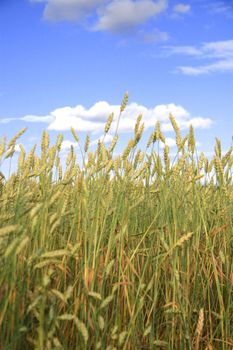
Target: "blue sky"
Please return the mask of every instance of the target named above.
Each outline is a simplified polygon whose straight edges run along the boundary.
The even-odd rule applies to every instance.
[[[149,135],[157,120],[161,121],[162,128],[168,139],[168,144],[172,149],[174,136],[168,124],[169,112],[173,113],[185,134],[191,122],[195,127],[199,149],[211,154],[215,137],[221,138],[225,151],[230,147],[233,127],[233,0],[223,1],[197,0],[193,1],[145,0],[0,0],[0,138],[4,133],[9,138],[25,125],[29,131],[21,138],[25,148],[29,149],[39,141],[43,130],[48,128],[52,141],[60,131],[64,134],[64,149],[73,139],[69,130],[71,125],[76,128],[81,139],[89,132],[94,143],[103,133],[105,121],[111,111],[118,115],[120,104],[125,91],[129,91],[129,104],[123,116],[120,131],[122,143],[130,137],[138,114],[142,112],[145,125],[145,136]],[[108,140],[111,141],[112,129]]]

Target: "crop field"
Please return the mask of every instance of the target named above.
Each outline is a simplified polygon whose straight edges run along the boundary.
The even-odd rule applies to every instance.
[[[70,350],[159,349],[196,350],[233,349],[233,183],[232,179],[233,147],[223,153],[220,140],[216,138],[216,144],[211,159],[196,151],[194,131],[191,125],[186,137],[181,133],[174,117],[170,115],[176,141],[175,155],[171,154],[158,121],[144,149],[139,149],[144,127],[141,114],[135,125],[134,134],[120,155],[113,152],[121,140],[117,128],[112,143],[107,146],[103,140],[98,143],[95,151],[89,151],[90,140],[88,135],[83,148],[75,129],[71,130],[83,160],[81,165],[77,162],[75,149],[71,146],[66,162],[66,169],[61,163],[60,154],[63,136],[59,134],[55,144],[51,144],[47,130],[43,133],[40,153],[34,146],[28,154],[20,144],[17,169],[7,177],[0,173],[0,350]],[[25,130],[25,128],[9,141],[3,136],[0,142],[0,162],[14,157],[16,143]],[[105,127],[105,136],[109,131],[113,117],[111,113]],[[127,104],[127,94],[121,105],[121,113]]]

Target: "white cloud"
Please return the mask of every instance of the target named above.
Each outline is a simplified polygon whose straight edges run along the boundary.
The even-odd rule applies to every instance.
[[[214,14],[223,15],[229,18],[233,18],[233,4],[232,0],[228,1],[217,1],[206,3],[203,7],[207,8],[210,14]]]
[[[168,46],[164,47],[165,52],[165,56],[177,54],[182,55],[190,56],[204,61],[208,60],[208,62],[200,65],[188,65],[190,66],[183,65],[178,67],[177,70],[184,74],[189,75],[199,75],[217,72],[223,73],[226,72],[233,72],[233,40],[226,40],[224,41],[211,42],[203,43],[199,48],[194,46]],[[209,62],[210,58],[213,62]]]
[[[204,43],[199,47],[188,45],[190,46],[164,46],[165,52],[165,54],[169,55],[178,54],[182,54],[190,56],[198,56],[201,58],[232,58],[233,56],[233,40],[224,40],[226,41],[206,42]]]
[[[12,122],[13,120],[17,120],[17,118],[1,118],[0,121],[1,124],[6,124]]]
[[[192,75],[195,76],[200,75],[217,72],[223,73],[228,72],[233,72],[233,60],[222,60],[224,61],[219,61],[213,64],[211,64],[200,66],[194,67],[186,66],[182,66],[178,67],[178,70],[184,74],[188,75]]]
[[[102,135],[98,138],[93,140],[93,142],[92,140],[90,144],[91,146],[93,145],[97,145],[100,139],[100,143],[101,141],[102,143],[103,139],[105,144],[110,143],[113,139],[113,135],[109,134],[105,135],[104,134]]]
[[[0,119],[0,123],[2,124],[6,124],[11,122],[14,121],[20,120],[30,122],[35,122],[48,123],[53,121],[53,119],[52,115],[44,116],[27,115],[21,118],[4,118]]]
[[[64,151],[69,150],[71,147],[72,146],[75,148],[77,148],[78,144],[74,142],[72,142],[68,140],[64,140],[61,145],[61,150]]]
[[[120,111],[120,105],[110,105],[105,101],[101,101],[96,103],[88,109],[81,105],[77,105],[76,107],[65,107],[56,109],[46,116],[36,116],[8,119],[8,122],[18,120],[25,121],[26,118],[29,122],[47,122],[49,130],[64,131],[70,130],[71,125],[79,132],[90,132],[94,135],[98,133],[103,133],[106,121],[110,113],[114,112],[114,118],[110,130],[110,134],[116,131],[117,121]],[[212,122],[210,118],[196,117],[192,116],[184,107],[173,103],[157,105],[153,108],[148,108],[137,103],[129,103],[122,114],[119,127],[119,133],[133,132],[136,120],[139,114],[143,114],[143,121],[145,125],[145,129],[153,128],[158,120],[161,122],[161,126],[164,131],[168,131],[173,130],[169,121],[169,114],[171,113],[176,119],[181,129],[187,129],[191,123],[197,128],[206,128],[210,127]],[[105,141],[110,142],[111,138],[106,138]]]
[[[21,152],[20,145],[21,144],[16,144],[15,147],[15,151],[16,153],[20,153]]]
[[[110,31],[115,33],[119,33],[132,30],[137,26],[142,24],[166,10],[168,0],[31,0],[29,1],[37,3],[44,2],[45,4],[43,15],[45,20],[57,22],[58,21],[78,21],[83,18],[92,16],[92,20],[97,17],[95,25],[89,23],[88,27],[96,31]]]
[[[116,33],[128,31],[136,26],[144,23],[151,18],[157,15],[166,10],[167,6],[167,0],[160,0],[156,1],[150,0],[139,0],[135,1],[131,0],[113,0],[105,7],[99,10],[99,19],[97,23],[94,28],[95,30],[106,31],[110,31]]]
[[[209,118],[197,117],[193,117],[195,118],[191,118],[184,120],[180,120],[176,118],[177,119],[177,123],[179,127],[182,130],[187,129],[191,126],[189,125],[193,125],[194,128],[206,129],[210,127],[213,123],[213,121]],[[162,130],[166,132],[167,131],[172,131],[173,129],[171,123],[166,123],[162,124]]]
[[[176,142],[175,139],[170,138],[166,137],[168,138],[165,138],[165,144],[170,147],[172,147],[176,146]]]
[[[171,148],[176,146],[176,140],[172,138],[168,137],[166,137],[165,140],[165,144]],[[164,143],[160,142],[160,148],[164,149],[163,148],[165,147]]]
[[[106,101],[100,101],[93,105],[91,108],[87,109],[81,105],[74,107],[65,107],[54,110],[51,114],[53,120],[49,125],[48,129],[53,130],[69,130],[71,126],[72,126],[80,131],[88,132],[86,131],[96,132],[102,130],[105,122],[110,113],[114,112],[118,112],[120,106],[110,106]]]
[[[173,11],[176,13],[182,14],[187,13],[190,11],[191,7],[189,4],[178,3],[180,4],[176,4],[173,8]]]
[[[53,119],[51,115],[45,116],[39,116],[31,115],[27,115],[22,118],[23,121],[32,122],[43,122],[48,123],[46,122],[51,122]]]
[[[166,137],[165,140],[165,144],[171,148],[176,146],[176,140],[172,138],[168,137]],[[198,141],[195,142],[197,147],[200,147],[202,144]],[[164,143],[161,142],[160,144],[160,148],[164,149],[163,148],[165,147]]]
[[[83,17],[92,13],[96,8],[98,6],[106,2],[105,0],[45,0],[44,2],[46,3],[43,15],[44,19],[51,21],[76,21]],[[34,0],[33,0],[35,2],[39,2]]]
[[[192,125],[194,128],[198,128],[205,129],[210,127],[212,123],[212,120],[208,118],[197,117],[193,117],[195,118],[192,118],[188,121],[182,123],[181,126],[183,128],[188,128],[192,123]]]
[[[208,55],[208,57],[223,58],[233,58],[233,40],[227,40],[225,41],[221,41],[205,43],[203,45],[203,49],[202,47],[203,53],[204,55]]]
[[[165,56],[168,56],[176,54],[182,54],[190,56],[200,56],[202,53],[203,52],[199,49],[193,46],[164,46],[165,54]]]

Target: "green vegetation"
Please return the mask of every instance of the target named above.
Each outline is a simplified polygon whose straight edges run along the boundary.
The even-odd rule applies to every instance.
[[[186,137],[182,136],[173,116],[169,116],[176,135],[177,154],[173,160],[169,154],[168,145],[161,149],[165,139],[157,123],[144,151],[138,149],[143,130],[140,115],[135,126],[135,134],[121,155],[114,156],[114,149],[118,140],[118,130],[109,148],[100,141],[95,152],[88,151],[90,140],[87,136],[84,149],[80,148],[83,159],[82,168],[77,163],[73,146],[66,160],[66,168],[63,172],[59,155],[63,135],[58,136],[56,144],[50,147],[48,132],[42,133],[41,156],[37,156],[35,146],[27,155],[22,145],[18,161],[18,168],[6,181],[0,172],[0,350],[26,349],[51,350],[101,349],[105,350],[122,349],[233,349],[233,218],[232,147],[226,154],[222,154],[220,141],[216,138],[215,155],[210,161],[203,153],[197,156],[193,127]],[[7,145],[4,136],[0,145],[0,161],[13,156],[17,139],[26,130],[22,130]],[[109,131],[113,116],[109,116],[104,133]],[[122,113],[127,102],[127,94],[120,109]],[[79,143],[78,134],[72,129],[75,140]]]

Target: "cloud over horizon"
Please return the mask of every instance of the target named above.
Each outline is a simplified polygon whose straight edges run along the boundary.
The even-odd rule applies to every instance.
[[[55,131],[69,131],[72,125],[78,132],[89,132],[93,134],[103,133],[106,121],[110,113],[114,113],[114,119],[110,129],[110,133],[115,131],[117,125],[117,121],[120,111],[120,105],[111,105],[105,101],[99,101],[89,108],[79,105],[72,107],[67,107],[57,108],[46,116],[28,115],[18,118],[7,118],[0,120],[0,123],[9,123],[13,121],[25,121],[33,123],[44,123],[48,124],[47,129]],[[177,122],[181,129],[188,129],[191,123],[196,128],[209,128],[213,122],[210,118],[205,118],[198,116],[192,116],[183,106],[174,104],[175,103],[157,105],[153,108],[148,108],[132,101],[126,108],[122,114],[118,131],[121,133],[133,132],[136,120],[139,114],[142,114],[142,120],[145,125],[145,129],[153,128],[158,120],[161,122],[161,127],[163,131],[172,131],[172,127],[169,120],[169,115],[170,113],[176,118]]]

